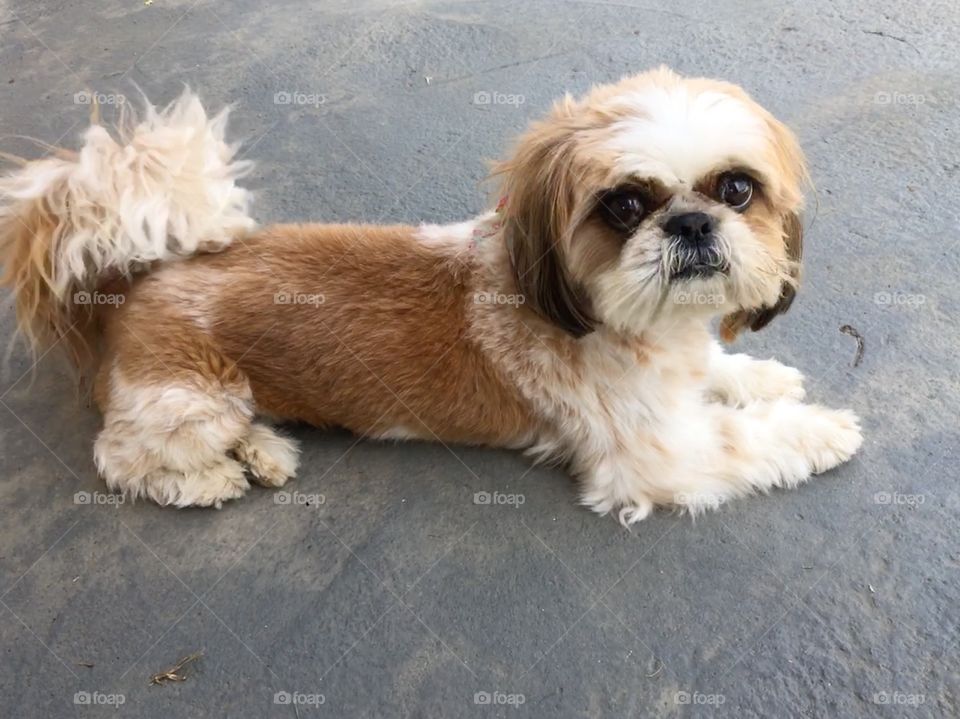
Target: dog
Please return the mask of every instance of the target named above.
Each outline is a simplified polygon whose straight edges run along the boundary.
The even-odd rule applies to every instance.
[[[82,148],[25,163],[0,181],[0,256],[21,329],[36,350],[64,348],[82,377],[89,375],[104,424],[93,446],[97,469],[111,490],[173,506],[215,506],[244,495],[251,480],[269,487],[281,487],[297,470],[299,448],[272,425],[281,420],[344,428],[371,439],[435,441],[523,449],[537,461],[563,462],[579,482],[581,503],[628,526],[661,507],[697,514],[739,496],[798,484],[851,458],[863,440],[855,414],[805,403],[802,373],[775,361],[727,353],[711,332],[714,319],[728,342],[745,328],[759,330],[791,305],[799,279],[802,241],[800,214],[809,173],[795,135],[735,84],[681,76],[663,67],[557,102],[491,171],[499,186],[497,207],[463,223],[441,225],[285,224],[258,229],[249,214],[250,194],[237,183],[251,168],[225,139],[227,111],[211,117],[189,90],[171,104],[111,131],[95,122],[85,133]]]

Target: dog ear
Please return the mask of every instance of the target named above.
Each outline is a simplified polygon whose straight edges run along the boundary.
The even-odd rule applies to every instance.
[[[739,310],[724,317],[720,327],[721,338],[727,342],[732,342],[744,327],[748,327],[755,332],[764,328],[777,316],[786,312],[794,301],[801,274],[803,246],[803,230],[800,216],[796,213],[791,213],[784,218],[784,240],[787,257],[791,264],[791,278],[783,282],[778,300],[773,305],[751,310]]]
[[[507,248],[517,289],[525,297],[525,304],[547,320],[577,339],[593,331],[595,324],[584,291],[571,277],[565,262],[565,242],[569,241],[577,201],[578,179],[573,167],[570,132],[556,123],[536,123],[521,140],[513,157],[495,167],[495,174],[503,176],[502,190],[504,197],[501,213]]]

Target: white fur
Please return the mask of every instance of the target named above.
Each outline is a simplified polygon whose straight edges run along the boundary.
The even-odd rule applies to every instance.
[[[95,443],[94,454],[98,470],[110,489],[120,491],[135,498],[146,497],[162,505],[220,507],[224,501],[241,497],[249,487],[241,462],[249,467],[256,480],[268,486],[279,487],[296,472],[298,451],[295,444],[264,425],[251,424],[253,413],[252,395],[248,386],[230,389],[211,383],[201,386],[173,385],[141,385],[127,379],[114,367],[110,374],[109,407],[104,417],[104,426]]]
[[[646,518],[655,506],[675,507],[693,514],[717,507],[731,498],[776,487],[791,487],[852,457],[862,441],[856,417],[851,413],[802,403],[801,373],[776,363],[723,353],[707,331],[709,315],[695,310],[645,314],[639,305],[633,322],[643,322],[644,356],[638,358],[631,346],[618,341],[616,330],[604,326],[579,340],[576,362],[555,353],[542,341],[528,341],[537,328],[525,325],[513,308],[501,305],[478,305],[473,312],[471,335],[544,418],[544,431],[530,442],[529,452],[538,459],[564,459],[582,481],[582,502],[599,513],[615,512],[625,525]],[[479,247],[482,281],[502,283],[505,254],[501,244]],[[709,401],[720,396],[728,405]]]
[[[20,204],[42,200],[59,219],[51,278],[54,290],[61,297],[72,287],[89,285],[108,272],[127,273],[153,262],[224,248],[238,233],[250,230],[255,224],[248,214],[250,194],[234,182],[251,168],[251,163],[234,160],[236,147],[226,144],[224,137],[228,110],[209,118],[196,96],[188,91],[161,111],[147,104],[144,119],[132,128],[119,128],[116,138],[102,125],[93,125],[86,131],[82,148],[75,157],[59,156],[32,162],[0,180],[0,223],[18,216]]]
[[[488,213],[475,218],[457,223],[444,225],[432,224],[420,224],[416,235],[419,240],[425,243],[445,248],[460,247],[465,245],[473,239],[475,233],[482,222],[494,214]]]
[[[790,262],[774,257],[753,234],[741,216],[729,209],[710,207],[693,197],[689,190],[681,190],[675,200],[659,213],[663,215],[682,211],[708,209],[718,221],[718,244],[729,265],[728,273],[676,283],[669,281],[675,259],[670,244],[656,221],[650,221],[627,241],[615,263],[588,280],[595,311],[604,324],[627,334],[661,321],[671,322],[682,317],[699,316],[706,319],[743,307],[756,307],[773,304],[777,300],[783,282],[789,280]]]
[[[631,91],[610,101],[610,106],[628,117],[605,128],[601,148],[615,157],[611,186],[637,179],[658,181],[672,193],[670,201],[650,214],[641,227],[628,239],[615,263],[586,279],[597,317],[606,325],[628,334],[657,322],[695,315],[708,318],[738,309],[774,305],[784,282],[792,281],[793,263],[784,256],[777,256],[756,237],[742,215],[703,197],[694,188],[705,176],[733,168],[748,169],[761,180],[771,197],[778,197],[782,181],[771,161],[771,137],[764,118],[735,96],[716,91],[693,92],[684,83],[669,82]],[[680,260],[676,244],[660,229],[661,220],[671,215],[695,211],[707,212],[717,221],[717,251],[728,261],[728,273],[677,284],[669,281]],[[696,298],[711,298],[711,302],[682,302],[678,295]]]
[[[576,376],[555,357],[540,355],[541,372],[534,375],[550,379],[528,389],[560,431],[559,452],[570,458],[573,469],[583,479],[582,502],[601,514],[618,509],[621,521],[628,523],[645,518],[655,505],[679,507],[694,513],[716,506],[733,497],[778,486],[791,487],[850,458],[862,442],[854,415],[796,402],[795,370],[736,359],[709,375],[723,379],[720,387],[696,382],[684,363],[689,357],[707,361],[709,341],[701,328],[681,326],[663,330],[654,344],[663,352],[646,366],[600,336],[583,340],[592,345],[586,357],[588,370]],[[734,387],[744,408],[708,403],[703,396],[709,392],[730,394]]]
[[[690,93],[686,86],[678,84],[670,87],[657,86],[627,94],[618,99],[618,105],[628,108],[630,117],[613,125],[606,148],[613,151],[618,159],[615,168],[620,175],[657,178],[667,186],[690,185],[706,173],[718,167],[731,167],[739,162],[755,164],[757,157],[763,155],[767,140],[762,120],[736,98],[717,92]],[[772,175],[777,180],[772,168],[760,167],[766,178]]]

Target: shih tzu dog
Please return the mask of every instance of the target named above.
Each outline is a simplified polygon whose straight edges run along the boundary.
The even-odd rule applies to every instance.
[[[0,249],[5,281],[15,292],[19,326],[36,348],[64,348],[82,373],[94,374],[94,396],[105,421],[94,447],[96,465],[109,488],[170,506],[216,506],[245,494],[249,480],[279,488],[296,473],[298,447],[268,424],[277,419],[343,427],[370,438],[476,444],[524,449],[539,460],[562,460],[579,480],[583,505],[629,525],[661,505],[696,513],[749,493],[793,486],[850,458],[862,443],[856,415],[803,402],[802,374],[777,362],[725,353],[709,331],[711,320],[720,317],[720,334],[729,341],[743,328],[760,329],[790,305],[799,275],[804,158],[793,134],[738,87],[725,82],[683,77],[663,68],[594,89],[579,101],[567,95],[527,131],[493,174],[501,181],[498,208],[466,222],[447,225],[288,224],[257,229],[248,215],[249,193],[235,183],[249,168],[224,140],[226,112],[210,118],[191,93],[113,132],[94,122],[80,150],[30,161],[0,180]]]

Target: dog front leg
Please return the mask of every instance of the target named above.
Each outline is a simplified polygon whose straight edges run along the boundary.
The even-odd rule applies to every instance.
[[[626,525],[646,518],[655,506],[674,507],[696,514],[718,506],[735,497],[766,491],[774,487],[794,487],[816,474],[826,471],[850,459],[863,442],[858,421],[854,413],[782,399],[771,402],[754,402],[742,408],[714,404],[690,405],[666,420],[656,431],[646,432],[632,444],[611,443],[609,451],[598,451],[580,457],[575,468],[583,481],[582,502],[598,513],[616,511],[621,522]]]

